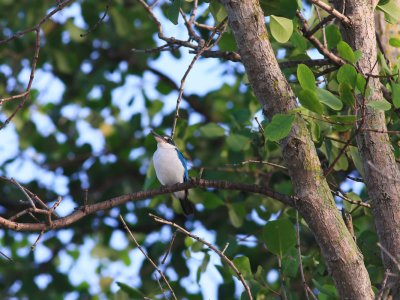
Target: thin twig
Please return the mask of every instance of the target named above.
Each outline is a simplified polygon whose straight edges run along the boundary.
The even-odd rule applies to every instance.
[[[168,300],[167,294],[166,293],[163,287],[162,286],[160,281],[156,274],[154,274],[154,276],[160,288],[160,289],[162,292],[165,299]]]
[[[231,259],[229,259],[223,252],[218,249],[212,244],[197,236],[193,234],[177,224],[152,214],[148,215],[153,218],[156,222],[169,225],[175,228],[184,234],[198,241],[207,246],[217,254],[219,255],[221,259],[227,263],[236,274],[244,287],[248,297],[251,300],[253,299],[250,289],[242,274],[238,269]]]
[[[0,255],[4,257],[11,262],[13,262],[15,261],[4,253],[5,252],[0,251]]]
[[[176,127],[178,118],[179,118],[179,110],[180,104],[182,100],[186,79],[188,76],[194,65],[201,56],[204,51],[210,49],[216,43],[212,41],[214,37],[220,29],[225,27],[227,22],[227,18],[225,18],[216,28],[216,29],[211,35],[203,47],[200,49],[192,60],[184,74],[181,80],[180,85],[178,92],[178,97],[176,101],[175,115],[173,123],[170,137],[173,139],[175,134]],[[221,32],[220,34],[220,38],[222,36]]]
[[[378,242],[377,244],[380,249],[390,258],[398,270],[399,272],[400,270],[400,263],[397,258],[392,255],[389,251]]]
[[[150,263],[160,275],[163,279],[171,293],[174,299],[177,300],[177,299],[173,290],[169,282],[162,271],[160,269],[149,256],[139,243],[137,241],[133,234],[127,225],[125,221],[122,216],[121,214],[119,217],[122,223],[124,228],[128,233],[138,248],[143,254]]]
[[[28,200],[32,208],[36,208],[36,207],[32,199],[31,198],[22,186],[13,178],[12,177],[10,181],[13,183],[21,190]]]
[[[111,1],[113,0],[109,0],[105,8],[104,14],[102,16],[94,25],[94,26],[89,29],[86,33],[80,35],[81,38],[88,36],[91,32],[95,31],[99,25],[103,22],[108,13],[108,11],[111,5]]]
[[[353,181],[358,182],[364,183],[364,182],[363,178],[356,177],[348,175],[347,177],[346,175],[347,178]]]
[[[322,30],[323,44],[326,49],[327,47],[327,42],[325,30],[325,27],[326,26],[322,25]],[[321,13],[320,15],[319,7],[317,6],[315,6],[315,9],[320,23],[322,22]]]
[[[320,0],[311,0],[312,3],[318,6],[330,14],[334,16],[341,21],[344,25],[351,26],[352,24],[351,20],[346,16],[335,9],[331,6],[325,3]]]
[[[296,211],[296,238],[297,242],[296,246],[298,254],[299,260],[299,268],[302,281],[303,288],[306,296],[307,300],[309,300],[309,295],[308,288],[307,290],[308,285],[306,281],[303,267],[301,251],[300,232],[299,214],[297,210]],[[312,295],[315,300],[316,298],[312,292]]]
[[[399,135],[400,133],[400,131],[394,130],[383,130],[368,128],[362,128],[361,131],[366,131],[378,133],[387,134],[392,134]]]
[[[375,299],[376,300],[383,300],[383,294],[387,288],[387,286],[386,288],[388,278],[390,273],[391,272],[387,269],[385,272],[385,275],[383,280],[382,283],[381,287],[378,293],[376,294]]]
[[[388,175],[383,172],[378,168],[369,160],[367,160],[367,164],[373,169],[377,172],[382,176],[388,179],[389,180],[396,182],[400,182],[400,178],[394,178]]]
[[[226,164],[226,166],[239,167],[249,164],[254,163],[259,164],[263,164],[279,168],[285,170],[287,170],[287,167],[281,165],[266,161],[258,160],[247,160],[242,162],[230,164]]]
[[[301,30],[303,34],[303,36],[307,38],[316,48],[319,52],[327,58],[331,60],[334,64],[339,65],[343,65],[347,63],[341,58],[330,51],[315,37],[314,36],[309,34],[308,24],[306,20],[302,14],[298,11],[296,13],[300,21],[301,25]]]
[[[42,237],[45,231],[43,229],[38,236],[36,240],[32,246],[31,247],[31,251],[34,251],[38,243]]]
[[[320,22],[311,29],[308,31],[308,35],[312,35],[314,34],[320,29],[325,27],[325,25],[334,19],[334,16],[332,15],[328,15],[328,16],[321,20],[320,21]],[[324,45],[326,46],[325,42]]]
[[[282,261],[280,256],[278,254],[277,258],[278,262],[278,269],[280,274],[281,282],[281,297],[283,300],[287,300],[286,287],[286,283],[282,268]]]
[[[227,242],[224,247],[222,251],[220,252],[224,253],[225,253],[225,252],[229,246],[229,242]]]
[[[355,201],[344,196],[344,195],[337,191],[331,190],[331,193],[336,196],[340,198],[345,201],[358,206],[362,206],[364,207],[371,208],[371,204],[359,201]]]
[[[164,264],[168,256],[172,249],[172,247],[178,232],[178,230],[176,230],[173,235],[171,239],[170,243],[166,252],[161,262],[161,264]]]
[[[0,105],[1,105],[6,102],[16,99],[21,98],[27,95],[30,91],[27,90],[19,94],[15,95],[0,99]]]
[[[24,92],[20,94],[15,96],[11,96],[12,99],[22,98],[16,109],[7,118],[0,126],[0,130],[7,126],[15,116],[22,108],[25,104],[29,96],[30,92],[33,82],[36,68],[39,57],[41,42],[40,34],[42,25],[55,14],[73,1],[74,0],[66,0],[62,2],[54,9],[39,21],[35,26],[14,34],[10,37],[0,41],[0,45],[2,45],[19,38],[30,32],[34,32],[36,37],[35,40],[35,48],[33,57],[31,65],[31,68],[29,80]],[[4,98],[3,101],[0,101],[1,105],[4,101]],[[9,96],[8,99],[11,100]]]

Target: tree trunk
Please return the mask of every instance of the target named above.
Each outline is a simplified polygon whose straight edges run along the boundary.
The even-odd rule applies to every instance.
[[[358,147],[362,158],[368,195],[372,201],[374,220],[380,243],[394,257],[398,257],[400,250],[400,176],[391,145],[387,134],[368,131],[361,131],[356,138]],[[361,50],[363,55],[357,65],[364,74],[378,74],[378,66],[376,65],[377,55],[374,20],[374,8],[371,1],[360,1],[352,0],[346,2],[345,13],[352,21],[353,26],[343,28],[344,37],[354,50]],[[366,107],[365,119],[363,128],[374,129],[381,131],[387,131],[384,112],[371,109]],[[366,102],[383,100],[378,78],[369,78],[369,85],[373,91]],[[395,264],[388,255],[382,252],[384,267],[394,273],[398,273]],[[397,277],[389,277],[394,285],[392,292],[393,299],[400,299],[400,282]],[[344,1],[337,0],[338,5]]]
[[[300,116],[296,116],[296,120],[288,137],[281,142],[281,147],[284,160],[289,170],[295,193],[300,199],[296,206],[313,232],[320,247],[341,298],[346,299],[373,299],[373,294],[368,274],[363,263],[363,259],[345,225],[336,207],[328,185],[323,175],[316,150],[304,121]],[[296,97],[280,69],[269,41],[265,26],[264,15],[257,0],[220,0],[227,12],[229,23],[235,37],[241,58],[249,78],[250,83],[268,118],[278,113],[286,113],[296,107]]]

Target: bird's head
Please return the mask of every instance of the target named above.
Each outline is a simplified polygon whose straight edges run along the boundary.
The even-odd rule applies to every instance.
[[[157,142],[158,145],[162,146],[166,146],[170,145],[174,147],[175,147],[175,143],[173,141],[170,136],[162,136],[158,134],[154,131],[152,130],[151,132]]]

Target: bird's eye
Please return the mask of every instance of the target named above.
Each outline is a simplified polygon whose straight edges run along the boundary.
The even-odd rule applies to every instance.
[[[166,142],[170,144],[175,145],[175,144],[171,138],[167,136],[163,137],[165,138]]]

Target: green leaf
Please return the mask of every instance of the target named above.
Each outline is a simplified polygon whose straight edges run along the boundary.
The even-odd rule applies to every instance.
[[[214,209],[220,206],[224,205],[224,201],[216,194],[211,191],[195,190],[191,193],[190,199],[194,202],[197,203],[202,203],[206,209]]]
[[[320,136],[321,131],[320,127],[317,121],[313,120],[309,119],[311,120],[307,120],[309,131],[310,129],[311,136],[313,141],[317,143],[320,141]]]
[[[342,66],[341,66],[338,71],[336,77],[339,83],[346,83],[350,85],[350,86],[354,88],[356,86],[357,80],[357,72],[352,65],[346,64]]]
[[[400,108],[400,84],[398,83],[393,83],[391,84],[392,92],[392,98],[393,104],[395,107],[396,108]]]
[[[377,9],[380,10],[385,13],[385,20],[390,23],[393,24],[397,23],[397,22],[400,18],[400,11],[398,6],[397,6],[395,1],[390,1],[384,4],[379,4],[377,5]]]
[[[273,141],[277,141],[282,139],[286,137],[289,133],[291,129],[293,123],[295,119],[295,115],[287,114],[275,114],[277,115],[273,116],[272,120],[265,128],[265,135],[268,140]]]
[[[390,69],[386,61],[386,57],[379,51],[377,54],[378,63],[380,67],[382,73],[388,75],[392,73],[391,68]]]
[[[243,225],[244,218],[246,214],[245,208],[244,207],[242,203],[233,203],[235,204],[228,205],[228,212],[229,218],[231,222],[234,227],[239,228]]]
[[[341,100],[333,94],[327,90],[318,88],[316,91],[317,96],[318,96],[320,101],[324,104],[331,108],[331,109],[339,111],[340,110],[343,108],[343,104]]]
[[[164,102],[156,99],[151,101],[146,101],[146,105],[148,114],[149,114],[150,118],[152,118],[159,112],[160,112],[164,105]]]
[[[335,49],[336,48],[338,43],[342,40],[341,34],[339,29],[338,26],[334,25],[328,25],[325,30],[326,32],[327,45],[329,50]]]
[[[224,136],[225,132],[225,130],[221,127],[215,123],[208,123],[208,124],[199,128],[201,135],[206,138],[216,138]]]
[[[201,273],[204,273],[206,270],[210,260],[210,255],[207,253],[205,253],[205,255],[203,259],[202,263],[199,268]]]
[[[350,148],[349,150],[351,158],[357,170],[361,175],[363,178],[364,176],[364,169],[363,165],[362,160],[357,147],[350,146]]]
[[[361,59],[363,55],[363,54],[361,50],[356,50],[355,52],[354,50],[355,62],[358,62],[360,58]]]
[[[282,269],[284,274],[290,277],[295,278],[296,278],[298,270],[299,270],[299,263],[300,263],[297,249],[295,248],[291,248],[285,256],[283,257],[282,262]]]
[[[246,256],[241,256],[233,259],[233,262],[235,265],[245,278],[251,278],[252,276],[251,266],[249,258]],[[236,276],[236,273],[235,274]]]
[[[209,8],[212,15],[217,24],[223,21],[227,15],[227,14],[224,8],[219,1],[211,1],[210,4]]]
[[[304,37],[297,32],[295,30],[292,35],[290,40],[293,45],[296,49],[298,51],[301,53],[305,53],[307,49],[307,41]]]
[[[354,94],[353,96],[352,88],[348,83],[344,82],[339,84],[339,91],[340,97],[344,104],[351,107],[352,106],[354,105],[355,101]]]
[[[54,51],[53,52],[53,57],[54,55],[56,65],[58,70],[66,74],[70,74],[74,72],[72,65],[71,67],[71,63],[68,59],[68,56],[61,50],[56,50]]]
[[[270,221],[264,226],[262,235],[263,239],[266,244],[268,248],[273,254],[278,255],[282,257],[292,247],[296,244],[296,233],[292,223],[287,219],[280,219],[275,221]]]
[[[110,15],[113,23],[115,27],[115,31],[119,37],[128,37],[131,32],[131,25],[126,18],[123,12],[122,11],[112,7],[110,10]]]
[[[365,90],[366,92],[366,80],[361,74],[357,73],[356,84],[357,89],[362,93],[364,93]]]
[[[320,292],[331,297],[333,297],[333,299],[338,299],[338,295],[336,290],[334,286],[326,284],[322,285],[319,283],[314,279],[312,279],[312,281],[313,283]]]
[[[238,134],[232,134],[228,136],[227,141],[228,146],[232,151],[236,151],[237,152],[245,150],[249,148],[250,144],[250,140],[248,137]]]
[[[72,20],[73,19],[68,19],[66,23],[65,22],[65,26],[67,30],[68,31],[72,41],[79,43],[83,42],[86,40],[80,36],[83,32],[82,29],[76,26]]]
[[[387,100],[383,99],[382,99],[378,101],[372,101],[368,103],[367,102],[367,107],[368,106],[376,110],[380,110],[387,111],[391,109],[391,105]]]
[[[300,84],[303,89],[316,90],[315,77],[313,73],[309,68],[309,67],[304,64],[299,64],[297,70],[297,77]]]
[[[336,122],[338,124],[332,124],[332,126],[335,131],[344,132],[352,129],[355,125],[356,120],[356,116],[354,115],[334,115],[329,117],[329,118],[332,122]]]
[[[261,0],[260,4],[266,16],[272,15],[284,17],[292,19],[295,17],[297,8],[298,8],[298,4],[296,0]]]
[[[270,20],[270,27],[272,36],[279,42],[282,43],[286,43],[290,38],[293,32],[293,24],[292,20],[282,17],[271,15]]]
[[[355,63],[355,55],[352,49],[346,42],[342,41],[341,41],[337,44],[337,48],[340,56],[344,59],[352,63]]]
[[[178,24],[179,12],[180,9],[182,4],[182,0],[172,0],[172,2],[168,9],[167,14],[168,19],[175,25],[177,25]]]
[[[298,94],[299,101],[303,107],[318,114],[322,114],[323,112],[323,107],[314,91],[307,89],[300,91],[299,96]]]
[[[188,237],[185,237],[184,241],[184,245],[188,248],[192,246],[194,244],[194,240],[191,238],[187,236]]]
[[[400,48],[400,39],[394,38],[390,38],[389,40],[389,44],[394,47],[399,48]]]
[[[146,174],[146,178],[144,184],[144,190],[148,190],[151,187],[157,182],[156,175],[152,159],[151,161]]]
[[[123,291],[130,297],[133,299],[144,299],[142,298],[146,296],[142,293],[142,292],[135,288],[131,287],[128,285],[124,283],[120,282],[117,281],[116,283],[120,288]]]
[[[204,248],[204,244],[198,241],[194,241],[191,247],[191,250],[194,252],[199,252]]]

